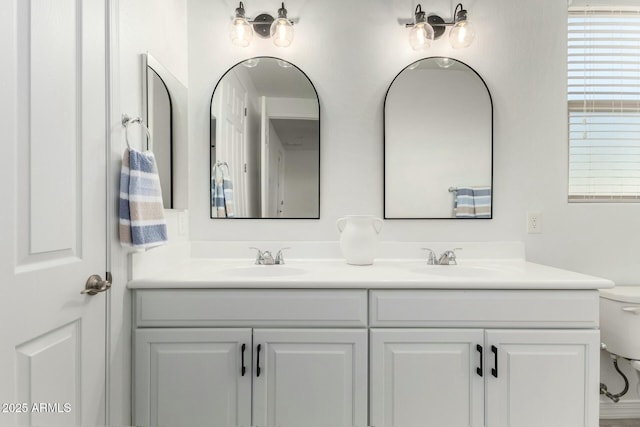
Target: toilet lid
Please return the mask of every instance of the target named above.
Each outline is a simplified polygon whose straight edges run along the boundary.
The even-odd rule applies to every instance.
[[[605,298],[611,300],[629,303],[635,303],[640,304],[640,286],[617,286],[611,289],[600,290],[600,297]]]

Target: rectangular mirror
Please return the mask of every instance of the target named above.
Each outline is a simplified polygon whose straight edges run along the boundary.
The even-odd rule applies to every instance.
[[[151,54],[142,54],[143,84],[143,107],[144,121],[149,129],[151,136],[148,147],[142,147],[153,152],[156,159],[162,192],[164,209],[186,208],[186,202],[180,202],[185,198],[186,194],[179,196],[175,190],[181,187],[180,182],[186,183],[186,177],[176,173],[177,159],[186,154],[187,138],[187,88]]]
[[[385,100],[384,115],[384,218],[389,219],[423,219],[492,218],[492,174],[493,110],[491,96],[485,83],[476,71],[461,62],[450,58],[435,57],[421,60],[410,65],[400,72],[389,87]]]

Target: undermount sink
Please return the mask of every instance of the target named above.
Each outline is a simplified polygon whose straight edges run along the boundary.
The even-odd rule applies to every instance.
[[[267,277],[290,276],[299,275],[307,273],[307,270],[279,265],[252,265],[254,266],[238,267],[225,269],[218,272],[222,275],[237,277]]]
[[[428,265],[413,269],[412,272],[431,275],[451,277],[498,277],[503,275],[516,273],[521,270],[513,267],[501,266],[469,265]]]

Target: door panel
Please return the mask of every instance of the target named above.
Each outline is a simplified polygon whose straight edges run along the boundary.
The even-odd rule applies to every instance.
[[[135,426],[203,426],[230,427],[251,425],[251,329],[170,329],[138,329],[135,336]],[[244,359],[246,370],[242,376],[242,344],[245,345]]]
[[[3,131],[3,142],[0,146],[0,197],[7,205],[0,212],[0,219],[6,231],[0,240],[0,325],[0,402],[25,404],[28,410],[22,413],[0,414],[0,425],[97,425],[105,423],[105,367],[106,295],[88,296],[79,294],[91,273],[104,276],[106,268],[106,59],[105,54],[106,0],[7,0],[0,15],[0,52],[7,61],[0,69],[0,126]]]
[[[498,377],[489,374],[486,379],[487,425],[494,427],[597,427],[598,395],[598,377],[591,374],[599,372],[599,334],[598,330],[584,331],[521,331],[511,331],[491,330],[486,332],[487,349],[492,345],[496,347],[498,356]],[[495,362],[493,356],[487,356],[487,369],[489,373]]]
[[[254,366],[254,425],[288,427],[367,426],[367,330],[340,329],[326,330],[281,330],[255,329],[254,334],[254,350],[261,345],[260,360],[261,372],[259,377]]]
[[[28,143],[21,146],[30,166],[22,177],[28,178],[28,182],[21,182],[23,188],[28,188],[30,198],[24,198],[22,202],[28,202],[28,215],[22,217],[28,224],[30,232],[29,253],[39,254],[49,252],[59,253],[66,249],[76,249],[76,238],[78,234],[76,218],[80,200],[76,191],[78,169],[76,160],[79,147],[82,111],[78,96],[82,91],[82,80],[78,78],[82,57],[80,52],[81,22],[78,16],[80,4],[75,0],[33,0],[20,3],[19,14],[26,26],[19,29],[20,46],[25,47],[23,60],[28,61],[29,72],[19,76],[22,80],[20,87],[27,90],[26,96],[20,96],[19,101],[25,114],[22,129],[24,140]],[[51,227],[51,219],[55,219],[56,227]]]
[[[480,365],[480,354],[475,347],[483,342],[483,330],[473,330],[397,329],[393,330],[372,329],[370,334],[371,384],[371,425],[383,427],[441,426],[455,427],[484,426],[483,401],[483,378],[475,371]]]
[[[70,412],[70,408],[78,408],[82,400],[75,385],[81,381],[80,361],[81,357],[79,344],[80,326],[79,322],[74,322],[58,329],[45,334],[17,347],[16,351],[17,359],[16,366],[17,380],[17,396],[19,402],[31,402],[29,412],[18,414],[23,424],[44,425],[47,421],[47,412],[52,411],[60,412],[56,419],[57,424],[77,425],[80,421],[78,413],[74,414]]]

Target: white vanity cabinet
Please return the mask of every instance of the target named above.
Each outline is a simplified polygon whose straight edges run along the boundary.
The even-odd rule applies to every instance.
[[[218,426],[343,427],[412,427],[416,426],[479,427],[598,427],[599,342],[597,289],[472,289],[404,288],[385,283],[362,283],[360,289],[277,288],[267,289],[190,289],[148,288],[134,289],[134,424],[141,426],[180,425]]]
[[[135,297],[134,425],[143,426],[282,426],[365,426],[367,422],[368,370],[367,351],[367,290],[346,291],[302,290],[211,290],[136,290]]]
[[[444,425],[451,427],[485,426],[498,427],[598,427],[599,333],[597,329],[597,291],[467,291],[423,290],[417,291],[372,291],[370,300],[371,312],[370,352],[371,370],[370,424],[377,427]]]

